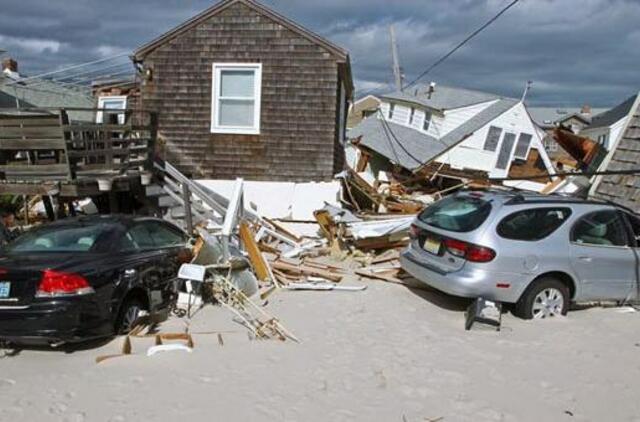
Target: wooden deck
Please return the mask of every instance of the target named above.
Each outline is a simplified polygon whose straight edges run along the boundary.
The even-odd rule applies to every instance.
[[[105,193],[98,188],[98,179],[111,181],[113,191],[126,191],[140,184],[140,175],[153,169],[153,156],[157,131],[157,117],[155,113],[130,110],[86,109],[39,109],[15,110],[0,110],[0,193],[22,195],[59,195],[63,197],[90,196]],[[81,111],[102,112],[105,124],[69,121],[67,111]]]

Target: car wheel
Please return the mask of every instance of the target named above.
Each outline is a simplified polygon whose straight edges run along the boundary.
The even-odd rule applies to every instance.
[[[567,286],[560,281],[554,278],[542,278],[528,287],[516,305],[515,310],[515,314],[524,319],[544,319],[562,315],[566,315],[569,307],[570,292]]]
[[[141,315],[144,314],[145,308],[143,304],[138,299],[127,299],[125,302],[120,312],[116,325],[116,332],[119,334],[127,334],[133,329],[139,320]]]

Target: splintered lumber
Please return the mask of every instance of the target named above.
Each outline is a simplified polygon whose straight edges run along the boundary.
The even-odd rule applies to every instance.
[[[318,210],[314,212],[314,216],[319,225],[324,236],[326,238],[331,242],[336,238],[337,230],[336,224],[328,210]]]
[[[240,224],[239,233],[241,241],[249,256],[249,259],[259,281],[267,281],[270,277],[270,273],[268,265],[261,252],[259,247],[254,238],[248,224],[244,220]]]
[[[390,268],[386,268],[382,271],[378,271],[361,269],[355,271],[356,274],[365,277],[384,281],[396,284],[401,284],[405,285],[405,283],[400,279],[390,274],[393,272],[397,273],[397,269]]]
[[[321,269],[315,267],[311,267],[306,265],[296,265],[285,262],[279,261],[275,261],[271,263],[273,268],[278,270],[285,271],[297,274],[320,277],[334,282],[340,282],[342,279],[342,275],[339,275],[327,270]]]
[[[392,249],[386,251],[373,259],[371,262],[372,265],[384,263],[392,261],[399,259],[400,255],[399,251],[396,249]]]
[[[263,218],[264,220],[274,227],[275,230],[279,232],[283,235],[288,237],[293,241],[300,243],[304,240],[299,236],[291,232],[278,222],[274,220],[264,217]]]
[[[347,271],[343,268],[322,263],[312,260],[308,259],[304,259],[303,262],[304,265],[307,266],[339,273],[346,273]]]
[[[300,341],[290,332],[275,318],[266,313],[263,309],[251,301],[247,296],[225,277],[216,277],[216,281],[207,285],[213,295],[220,305],[230,311],[239,318],[241,322],[253,335],[257,339],[278,339],[284,341],[288,338],[296,342]]]

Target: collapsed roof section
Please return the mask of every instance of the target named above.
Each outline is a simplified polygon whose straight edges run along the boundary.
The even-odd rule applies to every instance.
[[[382,98],[397,101],[420,105],[439,112],[473,105],[501,99],[503,97],[493,94],[468,89],[438,85],[421,85],[414,88],[392,93],[382,96]]]
[[[610,126],[614,124],[629,115],[639,95],[633,95],[622,103],[610,110],[593,117],[591,124],[587,129],[591,129]]]
[[[394,163],[410,171],[415,171],[428,164],[439,156],[451,149],[485,126],[496,118],[516,105],[519,100],[511,99],[499,99],[499,100],[471,118],[441,138],[436,138],[416,130],[381,119],[374,115],[368,118],[355,128],[349,131],[348,137],[352,139],[361,138],[359,145],[366,147],[387,158]]]

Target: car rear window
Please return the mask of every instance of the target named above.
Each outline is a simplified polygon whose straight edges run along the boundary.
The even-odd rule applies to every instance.
[[[485,222],[491,211],[491,203],[479,197],[471,196],[462,195],[458,196],[451,196],[439,201],[428,207],[418,216],[419,220],[431,226],[445,230],[456,232],[469,232],[474,230]]]
[[[568,219],[572,211],[568,208],[536,208],[516,212],[511,214],[506,217],[498,224],[497,231],[500,236],[507,239],[527,241],[537,241],[545,238],[550,235],[555,231]]]
[[[101,235],[106,232],[108,225],[104,224],[98,224],[89,226],[57,226],[49,228],[37,229],[26,233],[7,246],[7,251],[12,253],[27,252],[87,252],[92,249]]]

